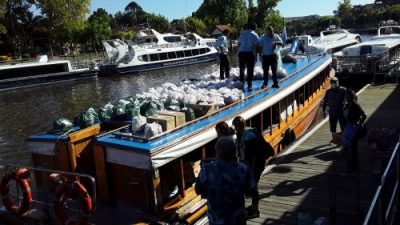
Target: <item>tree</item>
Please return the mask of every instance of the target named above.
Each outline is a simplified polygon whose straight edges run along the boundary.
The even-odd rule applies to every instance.
[[[265,18],[264,21],[262,28],[264,28],[267,26],[272,26],[274,29],[276,33],[280,33],[282,30],[284,22],[284,18],[281,16],[279,11],[277,10],[271,10],[269,13],[268,17]]]
[[[185,19],[187,30],[198,34],[202,36],[203,36],[206,34],[207,30],[207,28],[205,24],[201,19],[194,17],[189,17]]]
[[[339,17],[333,16],[324,16],[320,18],[319,19],[316,23],[316,27],[317,26],[319,30],[324,30],[330,26],[330,25],[334,25],[339,26],[341,25],[341,21]]]
[[[100,8],[95,11],[88,19],[88,25],[86,29],[86,30],[88,41],[92,43],[96,50],[96,46],[100,44],[101,42],[102,41],[110,38],[112,32],[110,26],[111,16],[107,13],[105,9]]]
[[[6,27],[4,25],[5,19],[6,5],[6,1],[1,1],[0,4],[0,34],[3,34],[7,32]]]
[[[349,27],[353,26],[354,20],[354,18],[352,14],[352,6],[350,0],[343,0],[339,2],[338,8],[336,12],[336,16],[337,16],[341,19],[343,27]]]
[[[90,0],[36,0],[36,5],[45,20],[48,27],[49,28],[52,41],[58,42],[60,44],[67,42],[71,40],[71,33],[77,30],[82,29],[85,25],[87,13],[89,12]],[[52,49],[51,52],[52,55]]]
[[[122,40],[131,40],[134,36],[135,35],[133,31],[129,31],[123,32],[125,31],[120,31],[118,34],[119,38]]]
[[[271,13],[274,13],[273,10],[281,0],[257,0],[258,4],[257,3],[257,8],[256,23],[258,27],[262,27],[263,26],[265,22],[265,18]]]
[[[160,15],[157,15],[153,13],[149,14],[147,14],[147,22],[149,23],[148,26],[160,32],[165,32],[169,30],[170,26],[169,22],[167,18],[159,14]]]
[[[129,20],[129,26],[134,26],[142,23],[146,23],[146,15],[147,13],[143,10],[141,6],[139,5],[134,1],[131,1],[125,8],[125,13]]]
[[[212,28],[217,24],[229,24],[233,27],[240,28],[246,23],[248,18],[248,14],[246,4],[244,0],[204,0],[204,2],[200,5],[199,9],[195,12],[193,16],[203,20],[208,28]]]
[[[400,5],[394,5],[390,7],[389,7],[383,12],[383,16],[385,20],[389,20],[400,21]]]

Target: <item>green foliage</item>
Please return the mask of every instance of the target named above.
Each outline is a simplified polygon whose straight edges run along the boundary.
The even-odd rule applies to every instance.
[[[273,13],[273,10],[281,0],[257,0],[257,8],[256,23],[258,27],[263,27],[265,23],[265,19],[267,18],[270,13]]]
[[[391,20],[400,21],[400,5],[395,5],[390,7],[389,7],[384,11],[383,15],[382,15],[385,20]]]
[[[336,12],[336,16],[340,18],[342,22],[342,26],[349,28],[352,26],[353,26],[355,19],[352,13],[352,8],[351,1],[349,0],[341,0],[339,3],[338,8]]]
[[[213,28],[216,24],[229,24],[233,27],[238,28],[242,28],[245,23],[247,23],[248,15],[246,4],[244,0],[204,0],[200,7],[194,14],[195,17],[202,19],[208,28],[209,29]]]
[[[194,17],[189,17],[185,19],[187,30],[188,31],[196,33],[200,35],[205,35],[207,31],[207,28],[205,24],[201,19]]]
[[[118,35],[121,40],[132,40],[135,35],[136,34],[132,31],[120,31],[118,34]]]
[[[60,42],[65,42],[70,41],[71,32],[82,29],[85,25],[87,13],[89,12],[90,0],[37,0],[36,3],[37,8],[39,9],[49,28],[50,34],[54,40],[58,40]]]
[[[341,21],[339,17],[333,16],[323,16],[316,22],[316,26],[320,29],[318,30],[323,30],[327,28],[331,25],[336,25],[338,28],[341,24]]]
[[[6,5],[6,1],[1,1],[0,4],[0,34],[6,33],[7,31],[6,27],[4,25],[5,21]]]
[[[147,20],[149,24],[148,25],[152,28],[160,32],[165,32],[169,30],[170,26],[169,22],[167,18],[159,14],[160,15],[153,14],[153,13],[151,14],[147,14]]]
[[[111,30],[110,23],[111,19],[109,14],[103,9],[97,9],[88,19],[88,25],[86,29],[87,39],[90,42],[94,45],[99,45],[103,39],[104,40],[111,38],[110,37],[112,32]]]
[[[284,18],[281,16],[279,11],[277,10],[271,10],[268,16],[264,20],[263,28],[265,28],[268,26],[272,26],[274,29],[276,33],[280,33],[282,30],[284,22]]]

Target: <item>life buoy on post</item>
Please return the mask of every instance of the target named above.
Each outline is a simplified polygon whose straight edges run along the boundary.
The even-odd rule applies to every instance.
[[[20,215],[26,212],[30,208],[32,201],[32,194],[28,179],[30,175],[29,170],[25,168],[19,168],[18,170],[9,173],[4,176],[1,181],[0,188],[2,199],[4,205],[9,212],[15,215]],[[13,179],[22,191],[22,199],[20,199],[14,204],[10,195],[10,191],[9,184]],[[20,196],[15,196],[18,198]]]
[[[92,199],[85,187],[77,180],[69,180],[62,176],[58,174],[51,174],[50,177],[51,180],[56,182],[57,186],[55,190],[55,195],[54,208],[57,218],[65,225],[84,225],[88,224],[89,218],[94,209],[92,203]],[[67,207],[67,200],[71,199],[79,201],[79,209],[83,212],[80,212],[78,218],[71,218],[66,211]]]

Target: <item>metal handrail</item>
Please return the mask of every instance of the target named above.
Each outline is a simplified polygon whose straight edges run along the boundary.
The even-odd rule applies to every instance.
[[[370,206],[367,214],[364,220],[363,225],[370,225],[371,219],[374,214],[375,210],[377,210],[377,214],[379,225],[386,224],[392,224],[394,221],[388,221],[392,211],[395,206],[394,202],[398,193],[398,191],[400,180],[399,169],[400,171],[400,158],[399,154],[400,152],[399,148],[400,144],[400,139],[395,147],[395,148],[391,156],[387,166],[381,178],[381,182],[376,191],[373,199]],[[395,169],[396,175],[396,181],[393,189],[391,194],[390,192],[390,199],[388,204],[384,207],[382,199],[382,194],[387,185],[387,179],[390,172],[392,172],[393,168],[392,168],[395,163],[396,165]]]
[[[22,168],[22,167],[27,169],[30,171],[37,171],[45,173],[57,173],[63,175],[71,176],[75,177],[84,178],[88,179],[91,182],[92,186],[92,192],[93,190],[92,197],[93,212],[96,208],[97,195],[96,190],[96,183],[95,179],[91,176],[86,174],[82,174],[78,173],[61,171],[42,168],[38,168],[27,166],[9,164],[5,166],[5,172],[9,171],[11,167],[12,168],[16,169],[17,168]],[[50,204],[46,202],[34,200],[32,201],[40,205],[50,206]]]

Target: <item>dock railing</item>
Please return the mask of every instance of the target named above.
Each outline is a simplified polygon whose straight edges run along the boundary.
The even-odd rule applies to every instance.
[[[392,225],[394,222],[396,214],[399,212],[399,205],[400,201],[399,197],[400,169],[400,149],[399,151],[400,139],[395,147],[385,170],[381,178],[381,182],[377,189],[367,214],[364,220],[363,225]]]

